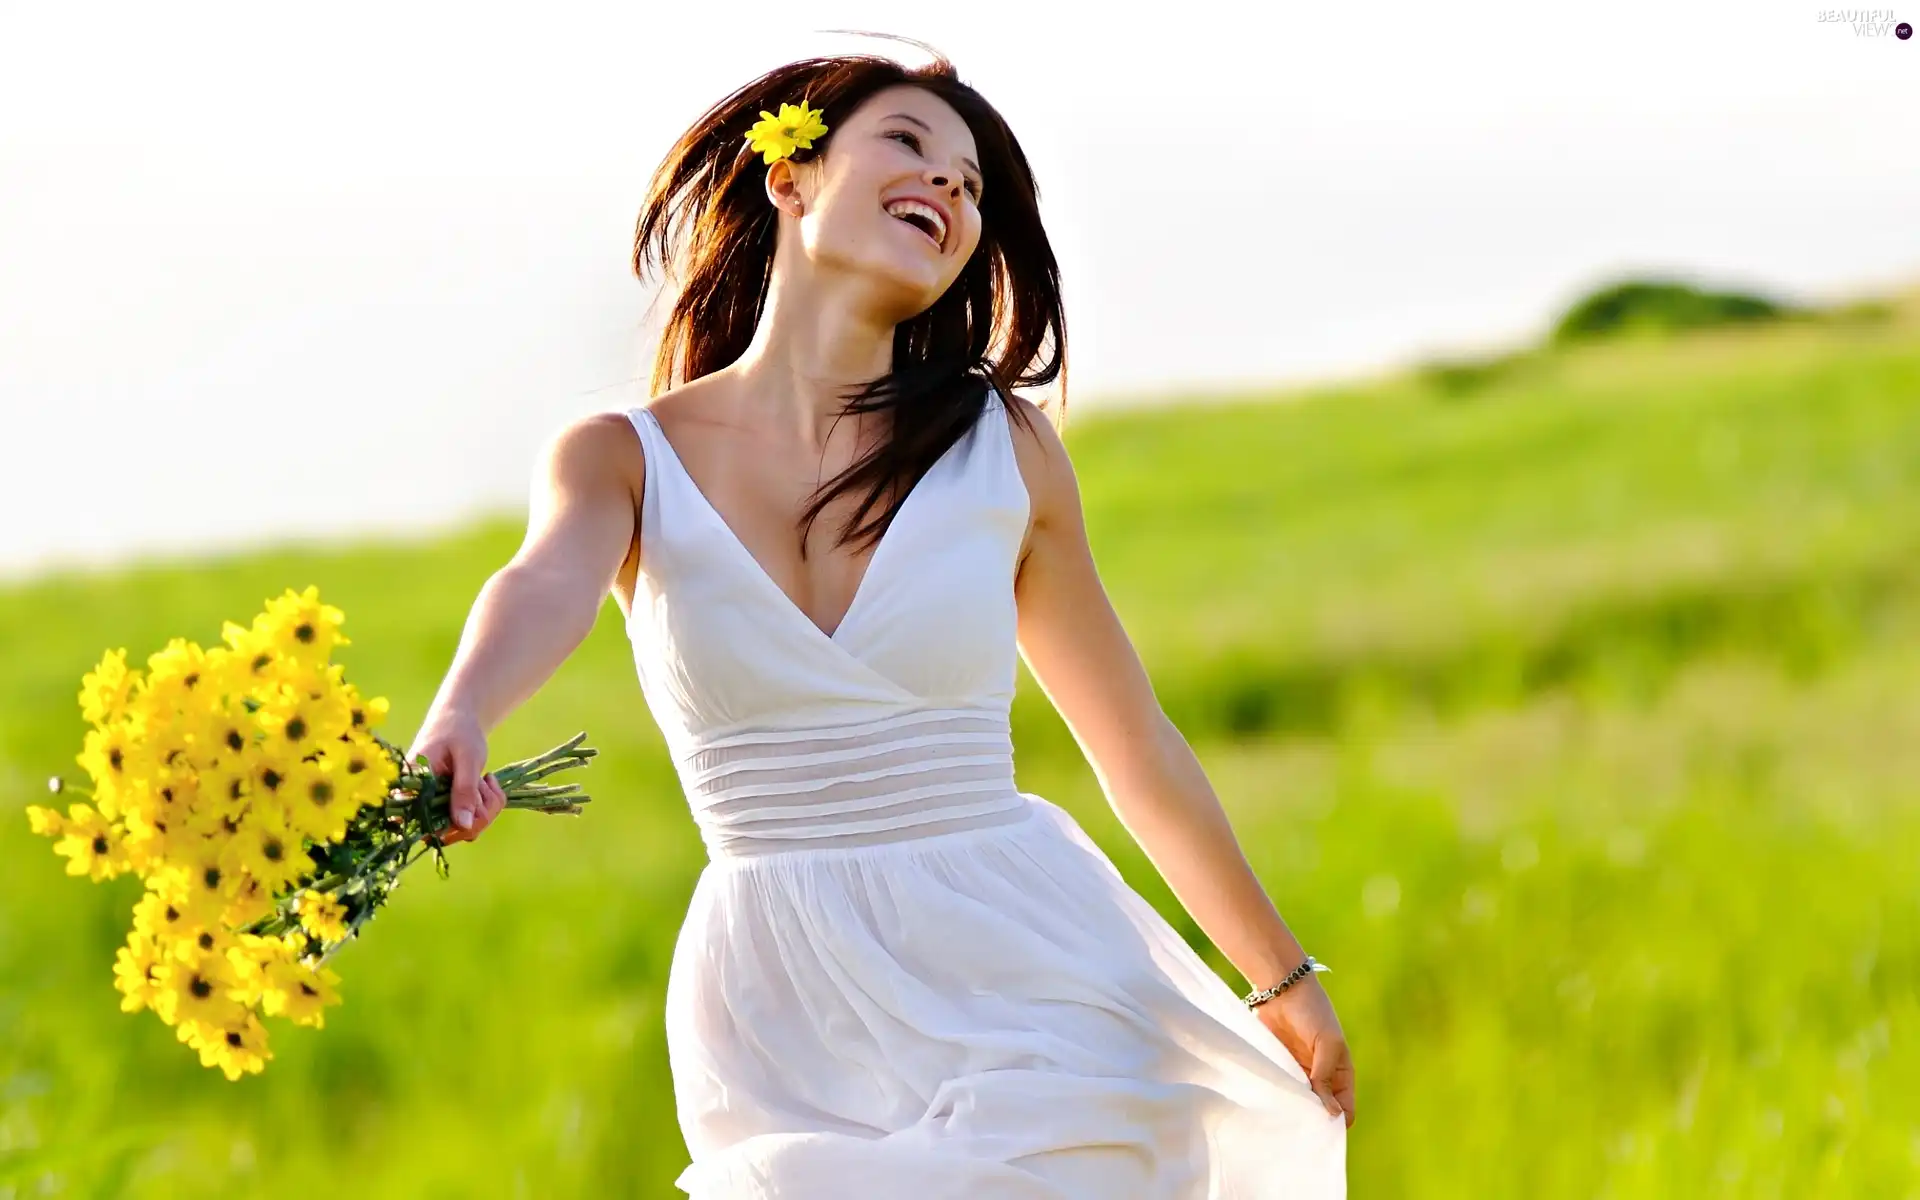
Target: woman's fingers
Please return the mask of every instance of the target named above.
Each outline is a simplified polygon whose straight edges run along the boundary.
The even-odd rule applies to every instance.
[[[503,788],[492,775],[483,776],[480,787],[480,808],[472,833],[477,834],[489,826],[505,808],[506,800]]]
[[[1348,1050],[1343,1040],[1333,1039],[1316,1043],[1309,1077],[1312,1088],[1330,1115],[1343,1116],[1348,1126],[1352,1125],[1354,1117],[1353,1073]]]
[[[506,797],[503,788],[491,774],[486,774],[476,786],[470,826],[463,827],[456,821],[437,835],[442,844],[449,845],[472,841],[492,823],[506,807]]]
[[[451,766],[449,792],[449,813],[454,826],[470,833],[478,832],[476,826],[481,816],[479,785],[482,763],[476,760],[477,749],[464,742],[457,742],[450,748]]]

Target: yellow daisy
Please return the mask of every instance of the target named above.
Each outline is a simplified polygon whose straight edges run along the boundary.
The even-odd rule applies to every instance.
[[[161,991],[159,968],[167,961],[160,944],[146,932],[136,929],[129,934],[128,941],[118,949],[115,964],[115,987],[123,993],[121,1011],[134,1012],[153,1005]]]
[[[249,875],[240,881],[234,897],[223,912],[222,921],[226,927],[234,929],[245,928],[275,911],[276,906],[273,893],[256,878]]]
[[[138,799],[129,805],[123,821],[127,854],[135,871],[145,877],[163,870],[176,851],[193,837],[189,821],[194,787],[190,777],[166,776],[142,788]]]
[[[177,940],[170,946],[162,947],[164,956],[173,960],[194,962],[201,961],[210,956],[225,960],[233,948],[239,944],[237,935],[223,923],[204,926]]]
[[[268,893],[279,893],[311,872],[314,864],[305,851],[303,837],[290,827],[280,811],[263,806],[254,809],[241,822],[239,828],[222,849],[221,865],[234,877],[229,899],[238,899],[245,891],[245,877],[254,878]]]
[[[256,799],[253,808],[267,808],[284,813],[289,797],[283,790],[302,758],[301,751],[290,749],[283,743],[270,742],[263,745],[250,757],[248,778],[250,791]]]
[[[183,637],[172,637],[165,648],[149,656],[145,693],[155,704],[169,711],[188,711],[205,704],[211,691],[206,652],[196,644]]]
[[[317,587],[311,585],[298,595],[289,587],[280,598],[266,601],[265,623],[288,656],[314,663],[326,661],[335,646],[351,644],[350,640],[340,634],[339,629],[345,618],[341,609],[319,601]]]
[[[322,760],[334,764],[338,769],[337,779],[344,779],[348,796],[357,807],[384,802],[391,786],[399,775],[399,767],[385,750],[368,739],[355,737],[328,749]]]
[[[302,927],[322,944],[339,942],[347,936],[347,910],[341,902],[325,892],[307,890],[301,894],[298,903],[299,920]]]
[[[344,697],[330,690],[310,691],[303,687],[284,687],[266,702],[258,716],[267,736],[267,746],[271,750],[303,756],[334,742],[351,727],[352,713]]]
[[[49,837],[58,837],[63,834],[65,826],[65,817],[57,810],[40,806],[28,805],[26,811],[32,833]]]
[[[253,782],[253,763],[236,757],[200,772],[196,791],[196,802],[185,817],[188,828],[201,836],[219,839],[230,835],[252,806]]]
[[[762,119],[754,124],[745,136],[751,150],[762,153],[764,164],[769,165],[794,153],[796,149],[812,149],[813,140],[827,133],[827,127],[821,121],[822,111],[783,102],[778,115],[762,110],[760,114]]]
[[[205,670],[214,696],[224,698],[245,691],[251,681],[250,662],[228,645],[212,645],[205,650]]]
[[[203,926],[189,911],[160,893],[149,891],[136,904],[134,910],[134,930],[150,935],[162,948],[194,937]]]
[[[108,651],[95,669],[83,676],[83,687],[79,697],[84,718],[98,727],[106,726],[123,718],[140,674],[137,670],[129,670],[126,665],[127,650],[122,649]]]
[[[84,735],[82,752],[74,759],[90,776],[95,785],[96,799],[103,813],[109,817],[118,816],[121,798],[130,790],[132,780],[150,774],[152,767],[146,760],[137,732],[125,723],[117,723],[104,729],[91,729]]]
[[[262,1072],[267,1060],[272,1058],[264,1025],[255,1013],[242,1009],[236,1019],[215,1025],[201,1024],[195,1044],[204,1066],[219,1067],[230,1081],[236,1081],[244,1074]]]
[[[363,733],[382,723],[388,714],[390,706],[388,699],[384,697],[364,698],[354,685],[341,682],[339,686],[340,693],[344,698],[349,711],[349,725],[352,730]]]
[[[240,895],[242,878],[225,865],[224,840],[203,839],[169,862],[165,875],[164,894],[193,921],[196,928],[218,922],[227,906]]]
[[[230,620],[223,622],[222,637],[233,653],[231,671],[242,688],[249,688],[276,681],[283,656],[282,649],[270,629],[264,628],[258,620],[251,626],[242,626]]]
[[[55,853],[69,858],[66,870],[69,875],[86,875],[95,881],[114,878],[130,868],[120,831],[90,806],[83,803],[71,806],[61,837],[53,847]]]
[[[324,1008],[340,1002],[338,987],[340,980],[336,972],[324,966],[315,968],[296,961],[273,963],[266,968],[267,983],[262,993],[261,1007],[268,1015],[283,1017],[297,1024],[318,1028],[324,1028]]]
[[[214,714],[204,727],[207,744],[201,755],[201,764],[205,767],[217,765],[230,765],[240,760],[258,741],[262,733],[260,725],[255,717],[236,704]]]
[[[158,992],[153,1006],[162,1019],[173,1024],[215,1025],[222,1026],[236,1019],[243,1008],[230,994],[238,982],[225,956],[197,955],[188,959],[172,958],[158,967]]]
[[[315,761],[294,763],[285,789],[287,819],[292,826],[318,842],[327,843],[339,841],[345,834],[351,820],[361,806],[350,788],[342,783],[343,764],[331,755],[325,755]]]
[[[235,984],[229,994],[238,1002],[249,1007],[257,1005],[270,982],[268,970],[278,964],[294,961],[300,951],[297,942],[302,940],[296,932],[274,937],[242,932],[225,953],[234,974]]]

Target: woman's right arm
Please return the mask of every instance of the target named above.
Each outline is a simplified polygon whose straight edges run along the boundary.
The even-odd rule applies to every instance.
[[[411,760],[424,753],[432,770],[452,776],[451,808],[455,826],[444,835],[447,842],[472,840],[497,816],[504,798],[490,778],[483,780],[487,734],[545,683],[592,629],[601,605],[632,545],[644,466],[628,418],[622,413],[598,413],[577,419],[560,430],[543,447],[533,472],[527,534],[513,557],[484,583],[469,613],[456,654],[407,756]]]

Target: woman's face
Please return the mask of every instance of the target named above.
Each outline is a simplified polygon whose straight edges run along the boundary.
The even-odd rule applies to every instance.
[[[903,321],[931,307],[958,276],[979,243],[981,179],[974,137],[964,120],[944,101],[915,86],[896,86],[875,94],[849,114],[823,114],[833,133],[822,157],[804,165],[782,160],[769,169],[769,190],[798,200],[802,209],[797,228],[803,254],[814,269],[860,275],[878,284],[883,305]]]

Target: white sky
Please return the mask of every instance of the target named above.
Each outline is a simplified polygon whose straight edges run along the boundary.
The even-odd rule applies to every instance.
[[[809,31],[856,27],[906,33],[938,44],[1009,118],[1033,159],[1068,292],[1073,402],[1092,407],[1168,386],[1333,376],[1533,335],[1572,296],[1619,271],[1659,269],[1816,300],[1920,279],[1920,170],[1912,151],[1920,108],[1920,41],[1861,35],[1809,4],[1761,3],[1164,5],[1152,9],[1035,2],[640,5],[46,3],[0,0],[0,424],[10,468],[0,474],[0,574],[261,539],[440,526],[485,507],[518,508],[538,442],[571,415],[636,404],[645,293],[627,268],[633,218],[649,172],[688,120],[751,75],[794,56],[878,45]]]

